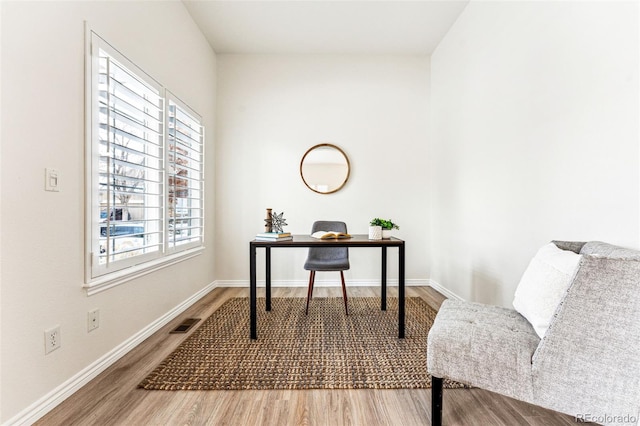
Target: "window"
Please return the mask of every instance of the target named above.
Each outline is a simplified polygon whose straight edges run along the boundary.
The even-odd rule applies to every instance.
[[[204,218],[203,213],[203,130],[197,115],[181,104],[172,94],[168,93],[167,97],[168,103],[167,125],[168,148],[168,245],[170,250],[202,244]]]
[[[88,261],[87,288],[102,283],[103,276],[111,279],[113,272],[124,271],[117,278],[144,270],[192,253],[203,245],[204,223],[203,187],[204,151],[204,131],[201,117],[98,36],[91,31],[88,59],[88,105],[89,117],[87,158],[89,174],[87,184],[87,229]]]

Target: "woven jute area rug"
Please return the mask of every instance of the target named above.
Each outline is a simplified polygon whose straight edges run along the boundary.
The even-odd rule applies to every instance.
[[[305,298],[272,298],[272,311],[264,311],[265,299],[258,298],[258,340],[249,340],[249,298],[232,298],[220,307],[138,386],[150,390],[230,390],[253,389],[369,389],[430,388],[431,380],[426,368],[427,334],[437,313],[418,297],[406,297],[405,339],[398,339],[397,298],[388,298],[387,311],[380,311],[380,298],[349,298],[349,315],[345,316],[343,298],[314,298],[310,304],[308,317],[305,313]],[[444,383],[450,387],[460,387],[454,383]]]

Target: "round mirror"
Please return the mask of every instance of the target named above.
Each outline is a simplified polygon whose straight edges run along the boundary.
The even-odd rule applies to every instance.
[[[306,186],[313,191],[322,194],[327,194],[335,192],[341,189],[348,180],[350,172],[350,164],[347,156],[340,148],[334,145],[325,143],[314,146],[307,151],[302,158],[300,165],[300,174]]]

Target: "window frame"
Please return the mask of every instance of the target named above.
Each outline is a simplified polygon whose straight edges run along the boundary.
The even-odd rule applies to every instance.
[[[84,286],[89,296],[165,267],[173,265],[201,254],[204,249],[205,222],[204,218],[205,196],[205,135],[202,117],[161,84],[150,76],[96,33],[86,26],[85,37],[85,195],[85,281]],[[101,204],[99,178],[100,173],[99,108],[99,50],[103,50],[118,63],[146,85],[157,91],[162,103],[160,134],[160,154],[159,178],[154,180],[158,186],[156,198],[160,201],[155,212],[159,215],[159,242],[158,251],[135,255],[129,258],[116,260],[102,265],[98,263],[101,235],[101,222],[100,218]],[[198,238],[186,244],[170,247],[169,240],[169,108],[169,102],[177,105],[198,121],[201,130],[200,135],[201,148],[199,169],[200,173],[199,185],[201,217]]]
[[[169,254],[202,245],[204,240],[205,206],[204,178],[205,152],[205,129],[202,123],[202,117],[167,89],[165,95],[165,153],[166,175],[165,206],[166,219],[165,224],[166,247]],[[178,220],[170,214],[172,196],[178,198],[176,194],[170,193],[174,186],[176,182],[175,177],[171,170],[174,163],[171,157],[172,152],[171,145],[171,113],[170,109],[171,104],[175,105],[176,109],[180,109],[182,114],[197,122],[199,133],[199,150],[195,150],[200,158],[196,168],[189,169],[200,174],[196,179],[191,175],[187,176],[190,182],[189,191],[198,191],[201,195],[195,200],[199,202],[199,207],[189,206],[190,226],[194,221],[199,231],[198,236],[189,238],[194,241],[176,244],[175,233],[172,240],[169,228],[170,222]],[[193,217],[192,210],[198,210],[199,214]],[[174,138],[176,130],[174,128]],[[174,179],[172,184],[172,176]]]

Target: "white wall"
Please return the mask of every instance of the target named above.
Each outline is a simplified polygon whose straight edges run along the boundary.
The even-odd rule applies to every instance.
[[[432,279],[466,299],[510,306],[516,286],[528,262],[539,246],[553,239],[598,240],[638,248],[639,223],[638,38],[638,7],[636,2],[471,2],[432,55],[432,144],[431,148],[432,194]]]
[[[2,245],[0,242],[0,321],[2,317]],[[2,127],[2,96],[0,96],[0,164],[2,164],[2,134],[3,136]],[[2,57],[3,59],[2,50],[2,32],[0,28],[0,95],[2,92]],[[0,237],[2,234],[2,173],[0,173]],[[3,365],[2,358],[2,328],[0,322],[0,379],[2,376]],[[0,421],[2,421],[2,393],[0,390]],[[0,25],[3,12],[3,2],[0,2]]]
[[[396,235],[407,240],[407,279],[424,280],[428,279],[428,178],[427,163],[429,60],[428,56],[249,55],[218,55],[218,87],[216,155],[217,159],[216,202],[219,209],[216,221],[217,243],[216,271],[219,280],[241,283],[248,282],[248,241],[264,229],[265,208],[272,208],[278,213],[283,211],[289,225],[284,229],[294,233],[308,233],[314,220],[345,220],[350,233],[368,233],[368,222],[375,217],[392,218],[401,228]],[[333,143],[344,150],[351,162],[351,176],[345,187],[337,193],[326,195],[317,194],[306,188],[299,174],[300,160],[308,148],[323,142]],[[272,250],[273,282],[285,280],[290,284],[306,284],[307,274],[303,269],[307,249]],[[380,275],[379,249],[355,249],[350,251],[351,269],[345,277],[353,283],[378,283]],[[397,250],[389,250],[389,277],[397,278]],[[258,250],[258,279],[264,278],[263,250]],[[317,276],[319,281],[330,280],[337,284],[335,272]]]
[[[2,362],[0,423],[8,420],[135,334],[214,281],[212,225],[207,236],[208,250],[201,256],[90,297],[83,291],[84,227],[84,19],[99,34],[203,116],[208,132],[208,188],[213,189],[214,163],[215,55],[179,1],[69,2],[3,2],[1,19],[2,61],[2,105],[1,128],[2,149],[1,188],[1,304]],[[43,331],[57,324],[61,327],[62,347],[45,357]],[[61,193],[44,192],[44,167],[55,167],[61,171]],[[89,334],[86,330],[87,311],[100,308],[100,328]],[[213,196],[207,200],[207,220],[211,225],[215,221]]]

